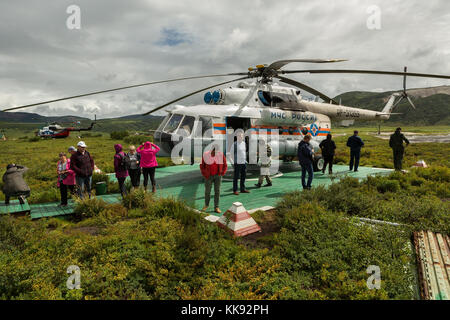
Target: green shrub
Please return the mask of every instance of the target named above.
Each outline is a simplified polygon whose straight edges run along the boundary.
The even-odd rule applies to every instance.
[[[382,193],[389,192],[397,192],[399,189],[400,191],[400,185],[399,181],[395,180],[382,179],[378,184],[377,186],[377,190]]]
[[[131,209],[143,209],[147,207],[152,200],[152,196],[144,191],[143,189],[136,189],[138,190],[134,190],[127,195],[122,199],[122,203],[126,208]]]
[[[29,137],[28,142],[37,142],[41,140],[41,137],[37,136],[35,136],[30,138]]]
[[[75,208],[74,209],[73,217],[77,220],[83,220],[81,219],[97,216],[103,211],[107,209],[109,205],[105,201],[101,199],[96,197],[92,197],[91,199],[77,199]]]
[[[147,141],[153,142],[153,138],[152,136],[136,135],[131,135],[133,136],[128,136],[124,138],[124,142],[131,145],[135,145],[136,147],[136,148],[142,144]]]
[[[202,221],[201,215],[189,208],[185,206],[184,202],[170,198],[160,198],[151,203],[151,206],[147,206],[144,211],[148,215],[158,217],[169,217],[177,219],[181,221],[183,225],[195,225]]]
[[[312,299],[413,299],[413,291],[414,277],[412,273],[405,270],[405,264],[409,263],[411,259],[409,247],[404,245],[409,241],[408,233],[390,226],[380,226],[376,228],[360,223],[351,223],[344,214],[332,213],[315,203],[307,203],[300,206],[276,211],[282,224],[281,232],[274,236],[274,244],[273,253],[283,259],[283,271],[291,276],[284,279],[286,288],[283,294],[283,298],[294,299],[304,298]],[[381,289],[377,290],[367,290],[366,282],[367,276],[365,272],[370,264],[378,265],[384,273]]]
[[[116,140],[121,140],[128,136],[129,135],[128,131],[124,131],[126,130],[122,131],[114,131],[110,133],[110,138]]]

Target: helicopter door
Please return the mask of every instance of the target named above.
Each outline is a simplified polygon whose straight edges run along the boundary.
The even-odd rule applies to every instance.
[[[251,128],[250,122],[250,118],[229,117],[228,117],[226,119],[226,125],[227,129],[233,129],[235,132],[237,129],[241,129],[245,131],[244,132]]]

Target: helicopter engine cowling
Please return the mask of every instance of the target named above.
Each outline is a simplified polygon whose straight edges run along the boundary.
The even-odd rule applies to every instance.
[[[292,156],[297,156],[297,153],[299,141],[297,140],[289,140],[285,141],[273,140],[269,142],[269,144],[274,151],[276,147],[277,149],[278,147],[278,153],[279,155]],[[316,154],[319,150],[319,144],[317,141],[311,140],[310,143],[313,148],[313,149]]]

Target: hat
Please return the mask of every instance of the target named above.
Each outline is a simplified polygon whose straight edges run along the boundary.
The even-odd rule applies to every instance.
[[[82,147],[87,147],[87,146],[84,141],[79,141],[81,142],[78,142],[77,146]]]
[[[74,146],[70,146],[68,149],[68,152],[75,151],[76,151],[76,148]]]

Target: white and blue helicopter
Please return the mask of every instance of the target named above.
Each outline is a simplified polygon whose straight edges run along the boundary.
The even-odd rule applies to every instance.
[[[248,138],[264,136],[280,157],[289,160],[296,156],[298,143],[307,134],[312,136],[311,144],[317,152],[318,145],[331,131],[332,121],[353,120],[387,120],[402,99],[407,99],[414,109],[414,105],[406,92],[406,76],[450,79],[450,76],[419,73],[408,73],[406,66],[403,72],[370,70],[340,69],[286,70],[281,68],[291,63],[336,63],[348,60],[338,59],[294,59],[276,61],[270,64],[257,65],[244,72],[196,76],[158,81],[93,92],[21,106],[8,108],[2,111],[9,111],[97,94],[157,84],[206,78],[237,76],[240,77],[212,85],[187,94],[143,114],[148,115],[195,94],[205,91],[204,103],[192,106],[177,106],[169,111],[154,133],[154,142],[160,146],[159,156],[171,156],[178,143],[192,146],[188,155],[190,162],[200,161],[202,152],[213,143],[221,142],[221,147],[228,150],[236,130],[242,129]],[[284,76],[285,74],[299,74],[350,73],[403,76],[403,91],[393,93],[381,111],[374,111],[342,105],[323,93],[305,84]],[[302,99],[301,89],[321,98],[324,102],[319,102]],[[315,155],[314,170],[322,170],[323,162],[320,155]],[[211,92],[206,90],[239,81],[238,86],[215,90]],[[250,156],[256,155],[256,148],[253,153],[250,149]],[[246,81],[252,79],[257,80],[252,82]]]

